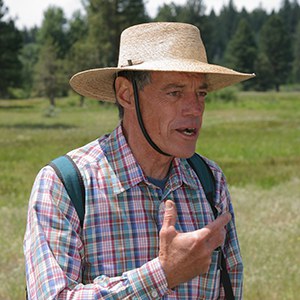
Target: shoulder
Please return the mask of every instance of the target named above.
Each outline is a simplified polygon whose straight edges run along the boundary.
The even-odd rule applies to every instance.
[[[211,170],[215,179],[216,185],[216,189],[219,190],[227,190],[228,189],[226,177],[222,169],[219,165],[219,164],[212,160],[202,155],[200,155],[206,163]]]
[[[71,152],[66,153],[71,159],[75,166],[75,171],[81,175],[81,176],[85,183],[99,168],[99,166],[105,158],[105,154],[101,146],[104,143],[107,136],[103,136],[83,146],[70,151]],[[40,171],[37,175],[35,182],[35,186],[40,185],[45,181],[48,185],[52,184],[56,184],[62,187],[61,181],[58,175],[64,168],[60,163],[59,171],[57,172],[56,164],[52,165],[52,164],[55,159],[53,159],[44,167]],[[68,168],[63,172],[65,176],[71,176],[73,173]]]
[[[101,145],[105,140],[108,136],[104,136],[91,142],[83,146],[73,150],[67,153],[67,154],[75,163],[79,169],[83,169],[97,165],[105,158],[105,154],[103,149]]]
[[[204,156],[199,154],[203,159],[212,171],[215,177],[224,176],[223,170],[221,168],[215,161],[208,158]]]

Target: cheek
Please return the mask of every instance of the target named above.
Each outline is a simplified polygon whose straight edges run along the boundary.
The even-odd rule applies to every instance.
[[[160,134],[161,132],[161,123],[163,122],[163,118],[159,111],[160,110],[158,110],[151,106],[150,105],[147,109],[147,111],[142,112],[142,115],[143,121],[147,131],[151,136],[158,133]]]
[[[170,118],[170,114],[165,112],[161,110],[156,110],[152,113],[150,113],[145,116],[144,122],[147,130],[151,136],[155,139],[160,138],[164,138],[162,139],[166,140],[170,133],[170,129],[172,128],[172,119]]]
[[[153,125],[153,123],[157,123],[160,119],[162,119],[163,114],[162,111],[163,111],[162,106],[157,103],[156,101],[152,101],[152,103],[147,103],[147,105],[143,106],[141,106],[142,115],[145,122],[148,121],[149,121],[149,125]]]
[[[175,120],[178,113],[175,103],[168,103],[165,99],[161,99],[161,97],[157,97],[153,96],[151,102],[141,103],[141,107],[142,117],[147,131],[154,137],[154,135],[159,136],[167,137],[172,126],[173,120]]]
[[[176,127],[176,123],[177,125],[179,118],[180,120],[180,116],[178,116],[176,111],[170,110],[167,111],[169,112],[160,113],[160,114],[158,117],[159,130],[159,134],[165,137],[165,138],[171,136],[172,133]]]
[[[167,122],[166,116],[158,111],[151,116],[150,126],[155,135],[156,134],[160,136],[162,136],[166,134],[168,125]]]

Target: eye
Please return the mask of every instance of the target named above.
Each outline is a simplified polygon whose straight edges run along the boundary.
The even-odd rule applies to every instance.
[[[203,97],[204,99],[207,95],[207,92],[205,91],[198,91],[197,93],[198,97]]]
[[[175,91],[171,91],[167,93],[169,96],[176,97],[180,97],[182,93],[182,92],[177,90]]]

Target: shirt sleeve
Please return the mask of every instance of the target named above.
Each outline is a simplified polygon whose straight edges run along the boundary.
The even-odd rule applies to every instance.
[[[33,186],[29,203],[27,226],[24,239],[24,251],[26,267],[26,275],[28,299],[86,299],[159,299],[168,292],[166,278],[158,258],[153,259],[137,269],[129,270],[118,277],[108,277],[101,273],[91,284],[82,284],[82,261],[84,254],[84,248],[80,236],[80,225],[78,217],[65,189],[51,167],[45,167],[39,173]]]

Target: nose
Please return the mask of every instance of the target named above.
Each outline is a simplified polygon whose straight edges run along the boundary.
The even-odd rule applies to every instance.
[[[188,115],[195,116],[202,116],[205,108],[205,97],[196,93],[192,92],[187,94],[185,99],[184,100],[183,109],[182,111],[184,116],[190,116]]]

